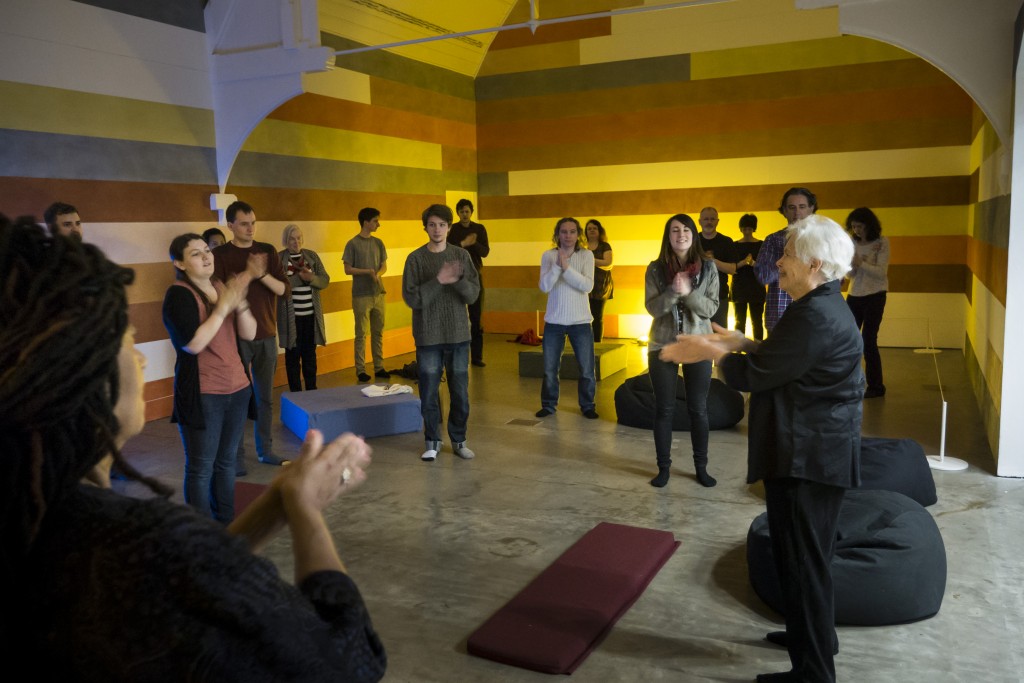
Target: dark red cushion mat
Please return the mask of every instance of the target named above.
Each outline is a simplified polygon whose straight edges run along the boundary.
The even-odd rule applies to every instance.
[[[240,481],[235,481],[235,488],[234,496],[235,508],[235,517],[239,516],[257,497],[267,489],[267,485]]]
[[[570,673],[575,670],[639,597],[679,545],[670,532],[602,522],[587,533],[468,638],[468,653],[503,663],[548,673]]]

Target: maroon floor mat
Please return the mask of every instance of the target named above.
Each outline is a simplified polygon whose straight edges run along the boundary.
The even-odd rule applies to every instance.
[[[587,533],[468,638],[468,653],[503,663],[546,673],[570,673],[576,669],[639,597],[679,545],[670,532],[602,522]]]
[[[252,501],[262,493],[268,487],[263,484],[252,483],[240,481],[235,481],[235,516],[238,517]]]

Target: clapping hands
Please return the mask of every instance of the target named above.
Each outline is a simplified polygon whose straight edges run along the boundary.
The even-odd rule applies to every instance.
[[[463,275],[463,264],[459,261],[446,261],[442,266],[437,275],[437,280],[443,285],[456,283]]]

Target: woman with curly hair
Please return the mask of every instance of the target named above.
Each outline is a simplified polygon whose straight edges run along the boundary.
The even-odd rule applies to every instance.
[[[885,308],[888,285],[887,275],[890,253],[888,240],[881,236],[882,229],[880,221],[873,211],[864,206],[851,211],[846,220],[846,228],[854,240],[855,253],[852,263],[853,267],[848,276],[851,280],[847,303],[862,334],[867,385],[864,398],[884,397],[886,390],[883,379],[882,364],[877,339]]]
[[[12,224],[0,215],[0,562],[0,580],[7,590],[0,618],[0,653],[9,661],[31,662],[32,676],[41,680],[145,681],[378,681],[384,674],[385,656],[354,582],[347,576],[321,512],[333,499],[364,482],[370,451],[362,440],[347,434],[325,446],[318,431],[307,434],[301,454],[229,528],[168,499],[170,490],[140,473],[120,455],[125,442],[145,426],[143,355],[135,349],[126,296],[134,272],[110,262],[96,246],[63,237],[49,237],[29,218]],[[294,539],[295,587],[281,580],[273,564],[253,553],[287,525]],[[108,471],[112,462],[130,479],[144,482],[156,495],[143,500],[110,491]]]

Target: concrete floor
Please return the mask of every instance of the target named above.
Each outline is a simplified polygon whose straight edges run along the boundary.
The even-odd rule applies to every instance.
[[[448,443],[436,463],[421,463],[422,433],[371,439],[375,457],[367,484],[327,512],[340,552],[361,589],[389,655],[388,682],[543,681],[551,677],[467,655],[466,637],[591,527],[604,520],[671,531],[682,544],[643,595],[572,677],[572,681],[752,681],[756,673],[789,669],[786,652],[761,640],[766,631],[780,628],[781,620],[757,598],[748,584],[744,540],[751,520],[764,510],[762,487],[745,485],[746,421],[732,429],[712,432],[709,469],[719,486],[705,490],[694,481],[687,433],[676,433],[673,476],[665,490],[647,485],[655,470],[652,433],[616,424],[613,396],[617,385],[646,368],[643,348],[629,342],[629,368],[598,382],[598,421],[582,419],[575,403],[575,382],[563,380],[561,408],[553,417],[536,421],[541,380],[518,377],[517,352],[523,348],[501,335],[487,335],[486,368],[471,368],[471,413],[468,442],[478,455],[470,462],[453,457]],[[916,438],[930,455],[940,452],[941,402],[935,366],[937,360],[949,409],[946,455],[968,461],[966,472],[934,472],[940,501],[930,508],[944,537],[948,556],[948,579],[943,607],[935,618],[904,626],[839,629],[841,651],[836,660],[839,681],[918,683],[1024,681],[1024,597],[1022,593],[1020,540],[1024,531],[1024,480],[997,478],[959,351],[947,351],[935,357],[903,349],[883,349],[888,396],[865,402],[864,435]],[[152,422],[125,450],[132,463],[180,489],[184,457],[175,427],[164,420]],[[285,535],[265,551],[288,579],[292,574],[290,544]],[[297,453],[300,440],[278,424],[274,448],[282,457]],[[321,388],[356,383],[350,370],[321,377]],[[246,481],[268,482],[277,468],[253,463]],[[390,358],[388,367],[401,367],[411,356]]]

